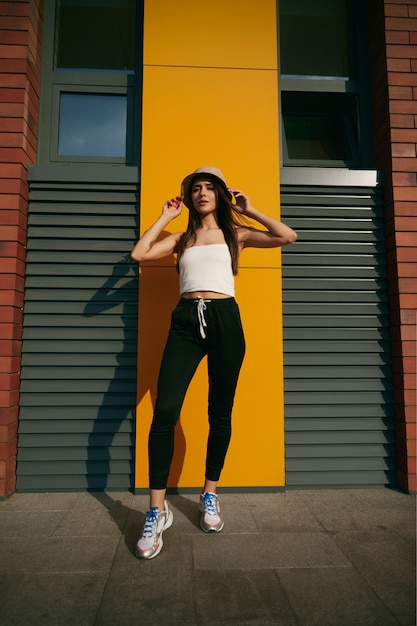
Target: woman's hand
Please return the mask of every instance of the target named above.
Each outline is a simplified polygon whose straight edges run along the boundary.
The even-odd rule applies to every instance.
[[[136,244],[131,253],[131,257],[137,261],[149,261],[162,259],[172,254],[182,233],[171,233],[160,239],[161,235],[167,225],[181,214],[182,208],[182,197],[178,196],[165,202],[162,208],[162,212],[156,221],[142,236]]]
[[[171,219],[174,219],[180,215],[182,210],[182,196],[178,196],[166,201],[162,208],[162,214]]]
[[[236,201],[235,210],[239,213],[245,215],[250,216],[251,212],[253,209],[250,200],[247,195],[242,192],[241,190],[229,187],[228,191],[234,195]]]

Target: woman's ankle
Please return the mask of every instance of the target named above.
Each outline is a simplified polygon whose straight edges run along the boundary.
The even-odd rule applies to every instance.
[[[160,512],[163,511],[165,506],[166,489],[150,489],[150,508],[158,508]]]
[[[218,481],[214,481],[206,479],[204,485],[202,492],[202,494],[209,492],[210,493],[216,493]]]

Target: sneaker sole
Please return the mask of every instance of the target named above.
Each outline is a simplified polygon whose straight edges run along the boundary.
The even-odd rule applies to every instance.
[[[169,514],[168,518],[161,531],[159,539],[159,543],[155,551],[149,555],[145,555],[140,552],[136,546],[135,553],[135,557],[146,560],[150,560],[154,558],[161,552],[163,545],[163,541],[162,537],[164,531],[171,527],[173,522],[173,515],[171,510],[169,510]]]

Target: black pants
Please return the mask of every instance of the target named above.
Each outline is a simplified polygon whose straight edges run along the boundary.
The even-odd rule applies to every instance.
[[[200,361],[207,354],[209,384],[208,401],[209,431],[206,462],[206,478],[215,481],[219,479],[223,466],[231,435],[231,414],[237,382],[245,351],[245,343],[238,306],[234,298],[206,300],[199,303],[195,300],[181,299],[172,314],[171,325],[160,369],[157,394],[153,420],[149,436],[149,469],[150,489],[162,489],[166,487],[174,449],[174,431],[188,387]]]

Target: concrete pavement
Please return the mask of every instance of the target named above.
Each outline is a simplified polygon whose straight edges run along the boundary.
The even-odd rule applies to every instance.
[[[199,528],[198,494],[167,496],[174,514],[174,524],[164,535],[164,548],[160,555],[151,561],[140,561],[134,557],[134,547],[143,523],[148,497],[129,493],[71,493],[15,494],[0,503],[0,625],[12,626],[153,625],[165,626],[282,625],[355,626],[416,625],[416,571],[415,567],[416,507],[415,497],[391,489],[314,490],[261,494],[257,493],[219,494],[226,527],[222,533],[206,535]]]

